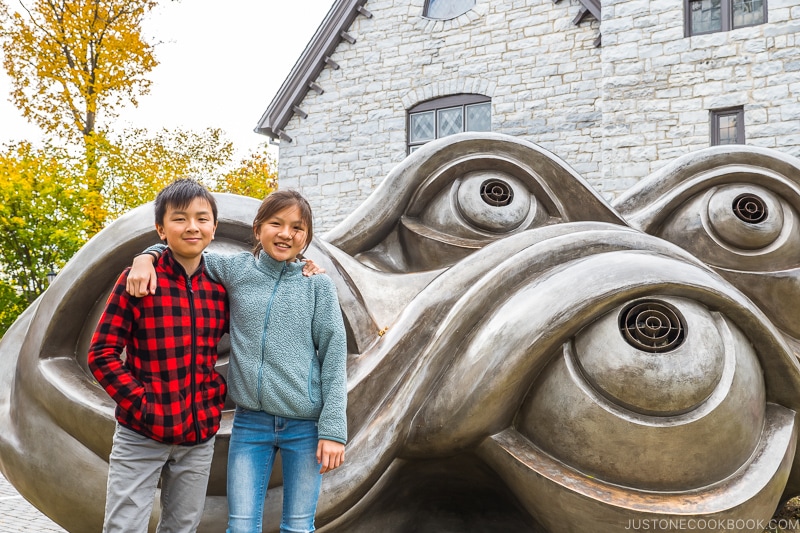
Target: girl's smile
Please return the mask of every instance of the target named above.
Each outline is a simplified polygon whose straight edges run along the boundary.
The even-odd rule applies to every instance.
[[[306,228],[303,222],[300,209],[296,206],[290,206],[276,213],[259,226],[255,233],[255,237],[260,241],[263,249],[269,256],[278,261],[293,261],[296,257],[305,247],[307,243],[307,237]]]

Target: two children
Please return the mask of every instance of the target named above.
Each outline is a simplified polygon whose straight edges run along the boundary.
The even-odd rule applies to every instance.
[[[346,438],[346,336],[335,288],[331,279],[326,276],[303,277],[303,264],[295,262],[296,255],[306,249],[313,236],[311,210],[305,199],[294,191],[278,191],[268,196],[262,203],[253,223],[256,246],[252,252],[231,255],[205,254],[201,260],[203,271],[222,284],[230,295],[231,317],[231,360],[228,375],[231,397],[236,405],[228,458],[228,532],[261,532],[263,507],[267,484],[277,451],[281,451],[284,479],[284,502],[281,531],[314,531],[314,519],[323,473],[342,465]],[[163,298],[164,283],[159,265],[175,252],[169,238],[166,247],[157,244],[135,259],[133,270],[119,282],[127,282],[129,293],[144,296],[141,301]],[[156,270],[151,264],[157,255]]]

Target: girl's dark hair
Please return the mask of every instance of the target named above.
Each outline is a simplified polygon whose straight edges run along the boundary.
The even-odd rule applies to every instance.
[[[206,187],[194,180],[186,178],[176,180],[162,189],[156,197],[154,206],[155,212],[155,220],[156,224],[163,225],[166,212],[169,207],[176,209],[185,209],[196,198],[201,198],[207,201],[212,208],[213,220],[215,224],[217,222],[218,210],[216,202],[212,194]]]
[[[262,202],[253,221],[253,231],[255,235],[261,225],[278,212],[289,207],[299,207],[301,219],[306,228],[306,244],[302,251],[305,251],[313,238],[313,217],[311,208],[307,200],[298,192],[294,190],[289,189],[275,191],[266,196]],[[253,255],[257,257],[262,247],[260,242],[257,238],[255,244],[252,250]]]

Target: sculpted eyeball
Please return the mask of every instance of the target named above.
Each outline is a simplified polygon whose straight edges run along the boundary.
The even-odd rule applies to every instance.
[[[647,298],[633,300],[599,317],[563,345],[562,351],[541,374],[517,419],[519,431],[554,458],[604,481],[643,490],[691,490],[712,481],[725,479],[743,466],[757,449],[765,417],[765,389],[762,371],[754,349],[746,337],[726,316],[690,299],[655,294]]]
[[[661,298],[635,301],[624,306],[616,313],[608,313],[584,329],[574,340],[575,357],[584,377],[601,394],[613,402],[639,414],[663,416],[682,414],[696,407],[710,396],[722,377],[724,366],[724,350],[719,329],[712,315],[702,306],[683,298]]]
[[[741,250],[762,250],[775,243],[778,238],[782,236],[781,242],[786,239],[789,226],[784,224],[784,209],[780,200],[765,188],[751,185],[745,186],[730,185],[717,188],[708,199],[707,215],[711,233],[719,239],[721,245],[725,245]]]
[[[410,212],[404,219],[406,226],[422,233],[435,234],[440,241],[461,246],[465,245],[477,248],[503,237],[541,225],[549,220],[556,211],[554,206],[539,192],[538,196],[531,184],[536,180],[531,176],[522,177],[523,170],[509,167],[466,172],[458,174],[456,170],[450,171],[457,176],[425,205],[415,205],[413,217]]]
[[[524,169],[504,161],[487,159],[481,163],[487,169],[466,171],[457,164],[431,179],[429,187],[434,188],[437,182],[446,182],[432,198],[413,202],[401,220],[399,239],[406,247],[404,262],[413,270],[427,270],[441,267],[463,258],[487,245],[514,234],[559,220],[556,204],[546,196],[536,177]]]
[[[366,217],[334,228],[327,236],[362,263],[384,272],[428,272],[451,266],[487,246],[536,228],[574,221],[586,221],[623,224],[621,217],[609,207],[606,201],[562,161],[553,154],[519,139],[492,133],[465,132],[432,141],[412,153],[386,177],[365,204]]]
[[[800,259],[800,239],[797,212],[788,200],[770,189],[755,184],[741,183],[732,183],[724,185],[713,186],[692,196],[666,217],[655,234],[677,244],[714,267],[745,271],[761,271],[768,265],[779,269],[793,267]]]
[[[538,207],[536,200],[524,185],[508,174],[489,171],[468,173],[457,185],[456,196],[458,212],[470,223],[483,230],[498,233],[504,233],[515,230],[528,220],[535,218]]]

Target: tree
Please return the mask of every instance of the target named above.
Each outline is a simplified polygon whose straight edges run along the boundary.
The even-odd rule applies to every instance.
[[[216,128],[198,133],[178,130],[149,133],[142,129],[113,134],[112,120],[125,104],[137,105],[137,98],[150,90],[148,74],[157,64],[153,47],[142,37],[141,24],[157,0],[19,0],[20,9],[12,10],[8,0],[0,0],[0,33],[4,55],[3,65],[12,80],[12,100],[25,117],[59,140],[60,149],[49,145],[37,151],[26,143],[0,149],[0,308],[0,330],[45,288],[45,272],[64,264],[89,238],[121,214],[152,199],[163,186],[179,177],[194,177],[214,190],[262,197],[275,186],[274,161],[265,153],[251,154],[232,170],[233,145]]]
[[[49,146],[36,150],[28,143],[20,143],[0,153],[0,308],[4,309],[0,324],[12,320],[46,288],[46,274],[50,269],[62,266],[88,239],[87,223],[82,213],[84,191],[72,160],[65,150]]]
[[[200,132],[180,130],[162,130],[154,134],[144,129],[129,130],[112,140],[103,139],[97,144],[98,170],[105,185],[103,192],[104,208],[109,217],[108,222],[137,206],[154,199],[159,190],[177,178],[195,178],[213,191],[240,194],[261,199],[277,187],[277,172],[274,159],[267,152],[265,146],[241,159],[238,166],[232,168],[233,145],[219,129],[210,128]]]
[[[28,302],[24,295],[19,292],[16,287],[5,280],[0,279],[0,337],[2,337],[11,326],[17,318],[28,306]]]
[[[76,135],[86,140],[96,133],[98,118],[102,114],[106,120],[113,118],[120,107],[128,103],[137,104],[137,96],[148,93],[151,82],[145,76],[158,64],[153,54],[153,46],[144,41],[141,32],[142,19],[156,4],[155,0],[36,0],[29,6],[21,1],[22,12],[12,11],[5,0],[0,0],[6,14],[3,21],[3,36],[4,66],[11,79],[13,101],[26,117],[38,125],[46,132],[74,139]]]
[[[152,46],[143,39],[140,23],[156,4],[156,0],[34,0],[27,3],[20,1],[21,11],[12,11],[6,0],[0,0],[4,57],[4,66],[12,81],[12,100],[26,118],[37,124],[46,132],[73,141],[80,139],[84,147],[86,191],[84,197],[84,212],[90,223],[91,233],[100,230],[108,214],[103,211],[102,192],[105,186],[97,170],[98,122],[100,118],[109,122],[126,103],[137,105],[137,97],[148,92],[151,81],[145,77],[157,64]]]
[[[83,206],[86,191],[82,159],[65,149],[49,145],[39,150],[24,142],[0,151],[0,337],[17,317],[46,287],[46,273],[52,268],[59,270],[94,233]],[[98,171],[105,185],[102,196],[104,211],[109,215],[106,223],[135,207],[152,200],[163,186],[178,178],[193,177],[215,191],[248,195],[261,199],[276,187],[276,172],[273,159],[264,151],[250,154],[231,170],[233,146],[216,128],[200,132],[162,130],[154,135],[142,129],[129,131],[113,142],[100,135],[97,147]]]
[[[129,130],[112,141],[103,138],[98,144],[98,171],[104,183],[103,195],[105,210],[108,214],[108,222],[131,209],[153,199],[161,188],[178,178],[194,178],[213,190],[223,169],[230,165],[233,154],[233,146],[220,129],[211,128],[200,132],[180,130],[162,130],[154,134],[142,129]]]
[[[218,182],[216,189],[221,192],[229,192],[253,197],[260,200],[278,187],[276,164],[273,157],[266,152],[266,145],[262,145],[259,151],[253,152],[241,160],[238,167],[224,174]]]

